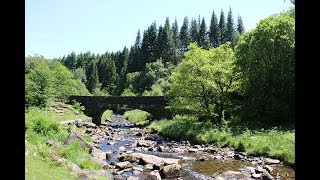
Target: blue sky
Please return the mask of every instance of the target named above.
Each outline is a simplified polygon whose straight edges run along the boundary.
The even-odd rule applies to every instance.
[[[219,19],[221,10],[223,10],[226,17],[230,6],[232,11],[235,24],[239,14],[242,18],[246,30],[253,29],[260,20],[267,17],[272,14],[282,12],[288,9],[292,6],[290,0],[192,0],[131,0],[47,0],[43,1],[39,0],[25,0],[25,55],[31,55],[38,54],[50,59],[60,57],[73,52],[77,53],[90,51],[96,54],[101,54],[107,51],[114,52],[118,50],[122,50],[125,46],[129,47],[134,44],[138,29],[142,32],[155,20],[158,26],[163,25],[167,16],[172,24],[176,17],[180,29],[184,17],[188,15],[189,21],[193,18],[204,17],[206,21],[207,27],[209,27],[213,9]]]

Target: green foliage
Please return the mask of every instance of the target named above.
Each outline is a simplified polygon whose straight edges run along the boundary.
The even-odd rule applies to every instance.
[[[220,33],[218,23],[217,17],[214,11],[212,13],[210,25],[209,30],[209,35],[210,39],[211,47],[218,47],[220,45],[219,36],[220,38]]]
[[[134,123],[138,125],[144,125],[148,123],[148,119],[152,118],[151,117],[151,114],[145,111],[137,109],[128,111],[125,112],[123,117]]]
[[[103,113],[102,117],[102,121],[106,121],[111,119],[110,118],[113,113],[113,111],[111,110],[107,110]]]
[[[88,89],[91,93],[93,93],[95,89],[99,88],[100,89],[99,77],[96,63],[94,62],[96,61],[92,61],[91,66],[90,65],[91,69],[90,70],[91,74],[88,79],[87,85]]]
[[[73,75],[74,73],[75,78],[79,80],[84,83],[88,82],[87,81],[86,73],[85,72],[85,68],[84,70],[81,66],[80,68],[78,68],[74,70],[72,70]]]
[[[132,89],[125,89],[123,93],[122,92],[121,96],[136,96],[136,94],[135,93],[130,90]]]
[[[241,16],[238,16],[237,31],[241,36],[245,31],[243,23]]]
[[[31,133],[35,133],[48,138],[55,138],[57,135],[61,130],[62,129],[60,124],[51,117],[46,116],[42,111],[41,109],[34,107],[36,108],[30,108],[26,114],[26,131]],[[28,139],[30,134],[28,133],[26,138]]]
[[[78,94],[77,83],[72,73],[58,61],[47,60],[36,57],[28,57],[25,59],[27,66],[26,65],[25,84],[25,92],[26,106],[40,106],[44,107],[48,102],[52,100],[65,101],[69,95],[74,94]]]
[[[225,19],[224,12],[221,10],[219,22],[219,36],[220,34],[219,40],[219,44],[223,44],[227,42],[227,35],[226,33],[227,29]]]
[[[81,105],[82,104],[76,101],[77,100],[72,100],[72,107],[77,110],[81,112],[83,112],[85,109],[85,107]]]
[[[223,44],[217,48],[213,48],[209,50],[200,49],[196,44],[191,43],[189,47],[189,51],[185,53],[185,57],[182,62],[172,74],[171,77],[172,84],[168,93],[172,98],[170,105],[172,110],[178,113],[184,113],[188,112],[200,116],[204,115],[212,118],[216,116],[219,123],[222,117],[222,113],[225,107],[229,105],[228,98],[228,93],[237,90],[237,75],[234,71],[234,62],[235,60],[233,51],[230,47],[230,43]]]
[[[248,32],[243,34],[235,49],[239,73],[241,73],[241,88],[246,98],[243,115],[244,119],[255,121],[258,120],[266,122],[275,121],[287,122],[294,121],[295,113],[295,20],[286,13],[278,15],[273,15],[265,19],[261,20],[256,28]]]
[[[97,163],[92,160],[90,155],[89,150],[83,143],[76,141],[74,141],[72,142],[66,146],[64,146],[58,150],[57,151],[58,155],[78,165],[83,169],[94,170],[98,170],[102,168]]]
[[[146,128],[155,130],[163,136],[176,140],[186,140],[196,142],[201,142],[220,145],[218,146],[226,145],[235,148],[240,151],[244,151],[251,155],[265,155],[271,157],[278,158],[289,164],[295,164],[295,133],[291,130],[283,128],[277,128],[261,129],[260,127],[256,126],[249,129],[246,125],[242,124],[216,125],[212,124],[209,122],[198,122],[195,117],[177,116],[170,120],[162,120],[153,122]]]

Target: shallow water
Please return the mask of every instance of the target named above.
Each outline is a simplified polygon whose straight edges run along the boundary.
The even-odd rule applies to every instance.
[[[206,175],[210,176],[213,174],[218,174],[222,173],[226,171],[234,171],[246,166],[249,166],[250,164],[249,162],[238,160],[227,160],[221,161],[223,160],[211,159],[213,160],[203,161],[198,161],[198,160],[191,163],[191,165],[197,172],[202,173]]]
[[[209,154],[203,153],[190,153],[186,152],[184,153],[180,153],[169,151],[165,151],[161,152],[157,151],[151,151],[135,150],[135,152],[154,155],[159,157],[168,158],[173,158],[180,159],[179,164],[181,165],[182,177],[184,179],[192,180],[205,179],[213,179],[214,175],[217,175],[227,171],[236,171],[247,166],[251,166],[250,162],[242,160],[221,160],[209,158],[208,160],[203,161],[197,160],[200,156]],[[134,127],[120,116],[112,116],[111,121],[108,125],[112,127],[116,132],[113,133],[113,140],[107,139],[104,140],[99,144],[101,149],[105,152],[111,152],[111,159],[107,160],[108,165],[113,162],[119,162],[116,157],[124,152],[118,150],[121,146],[125,147],[126,151],[130,151],[135,148],[131,146],[135,141],[141,138],[135,134],[142,129],[135,130],[129,129]],[[274,169],[271,173],[275,178],[275,173],[279,173],[282,179],[295,179],[295,171],[293,168],[285,166],[281,166]],[[168,147],[172,142],[167,141],[163,138],[160,142],[162,146]],[[125,172],[124,175],[127,176],[134,176],[140,178],[136,175],[132,174],[132,172]],[[246,178],[245,177],[239,177],[235,179],[239,179]],[[109,142],[114,142],[114,144],[106,144]],[[173,143],[178,145],[180,143]]]

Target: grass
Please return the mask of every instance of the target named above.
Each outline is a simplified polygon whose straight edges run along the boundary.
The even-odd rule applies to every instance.
[[[78,165],[81,169],[92,170],[96,170],[103,169],[95,162],[90,158],[89,149],[78,142],[74,142],[67,145],[63,145],[60,149],[46,145],[46,140],[55,140],[63,144],[63,140],[68,136],[72,127],[63,128],[59,121],[68,120],[63,118],[70,118],[70,116],[61,116],[57,118],[61,112],[54,110],[42,110],[39,108],[34,107],[26,110],[25,117],[25,124],[26,128],[25,135],[27,141],[26,148],[30,151],[29,155],[25,157],[26,163],[26,179],[75,179],[75,177],[70,174],[70,169],[62,167],[53,161],[49,155],[50,152],[54,152],[59,156],[66,159],[68,162],[72,162]],[[64,110],[65,114],[69,113],[70,114],[74,113],[74,110],[71,106],[70,109],[66,108]],[[59,103],[52,107],[58,107],[61,111],[62,107],[66,107],[69,105],[62,105]],[[91,137],[85,137],[85,139],[92,142]]]
[[[59,102],[53,102],[49,104],[48,104],[44,111],[47,115],[47,116],[55,118],[55,120],[60,121],[68,120],[83,119],[90,119],[92,118],[87,116],[76,106]]]
[[[131,122],[135,123],[136,125],[140,125],[142,126],[148,124],[148,120],[151,116],[151,114],[145,111],[137,109],[128,111],[125,112],[123,117],[127,119]]]
[[[97,170],[101,169],[101,168],[97,162],[92,161],[89,153],[89,149],[83,144],[77,141],[73,141],[75,142],[71,142],[68,146],[65,146],[57,151],[59,156],[65,158],[70,161],[77,165],[81,168],[84,169],[93,170]]]
[[[28,180],[38,180],[40,179],[45,180],[49,180],[58,179],[56,180],[65,179],[74,179],[76,178],[72,175],[71,175],[69,170],[68,169],[51,164],[44,160],[42,160],[30,154],[26,157],[25,170],[25,179]]]
[[[57,165],[52,161],[51,162],[47,156],[43,157],[44,147],[41,147],[33,145],[28,142],[26,143],[25,144],[26,148],[29,152],[29,153],[25,158],[25,179],[28,180],[35,180],[42,179],[46,180],[57,179],[75,179],[75,177],[74,176],[70,174],[70,170],[66,168],[61,167]],[[50,149],[47,146],[46,150]]]
[[[273,158],[278,158],[288,164],[295,164],[295,135],[294,131],[280,127],[274,127],[266,129],[255,127],[248,128],[247,126],[238,124],[232,124],[214,125],[208,122],[198,122],[193,118],[189,118],[181,116],[177,116],[172,120],[165,120],[155,121],[146,128],[157,130],[163,136],[176,140],[187,140],[195,142],[202,142],[212,144],[216,144],[219,146],[226,145],[245,152],[249,155],[260,156],[267,156]]]

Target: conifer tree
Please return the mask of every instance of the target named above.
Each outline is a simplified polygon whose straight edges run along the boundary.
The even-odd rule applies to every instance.
[[[238,31],[241,36],[244,32],[245,31],[243,23],[241,16],[238,15],[237,32]]]
[[[205,20],[203,17],[202,20],[200,27],[199,34],[199,46],[200,46],[205,49],[209,49],[210,47],[209,37],[208,36],[207,29],[206,25]]]
[[[159,56],[156,58],[162,58],[164,65],[165,63],[166,62],[171,62],[173,58],[172,59],[173,53],[173,43],[171,30],[170,25],[169,18],[167,17],[163,28],[159,27],[159,32],[158,39],[157,43],[158,43]]]
[[[175,21],[172,25],[172,28],[171,33],[172,31],[173,47],[173,64],[177,64],[179,61],[179,54],[177,52],[179,48],[180,50],[180,43],[179,32],[177,19],[175,17]]]
[[[91,74],[89,77],[88,82],[88,86],[87,84],[88,89],[91,93],[95,90],[93,89],[99,88],[99,78],[97,66],[95,61],[92,61],[91,64],[90,69],[92,73]]]
[[[211,47],[218,47],[220,45],[219,40],[220,34],[218,22],[217,18],[214,11],[213,12],[211,18],[211,20],[209,34],[210,39]]]
[[[141,56],[138,61],[138,69],[140,70],[144,70],[145,68],[145,64],[156,60],[157,50],[157,31],[156,22],[155,22],[151,24],[145,32],[144,30],[143,38],[141,46]]]
[[[191,21],[190,36],[190,41],[193,42],[197,42],[199,45],[199,27],[197,22],[196,19],[192,19]]]
[[[226,41],[226,27],[225,18],[223,10],[221,10],[220,18],[219,23],[219,29],[220,35],[219,40],[220,44],[224,44]]]
[[[233,20],[231,7],[230,6],[227,18],[226,29],[226,41],[227,41],[231,42],[231,46],[234,47],[235,45],[235,39],[234,35],[235,36],[234,32],[235,32],[234,24]]]
[[[182,53],[186,51],[189,43],[190,42],[189,29],[189,22],[188,17],[184,17],[183,23],[181,27],[179,36],[180,40],[181,51]]]

